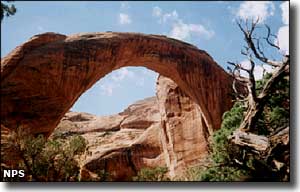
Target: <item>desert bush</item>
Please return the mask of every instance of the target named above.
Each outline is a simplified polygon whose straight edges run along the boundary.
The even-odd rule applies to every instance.
[[[211,144],[212,150],[212,158],[215,163],[227,163],[231,161],[231,157],[230,156],[237,152],[233,146],[229,143],[228,138],[233,132],[235,130],[239,127],[240,124],[243,119],[243,114],[245,110],[245,108],[241,102],[236,102],[230,111],[224,113],[222,122],[221,127],[220,129],[213,134],[212,145]]]
[[[231,166],[218,166],[216,167],[212,167],[207,169],[203,171],[198,179],[201,181],[220,181],[224,182],[231,181],[240,181],[243,179],[241,178],[246,178],[247,172],[244,170],[237,167]]]
[[[169,180],[167,176],[166,175],[167,171],[168,171],[167,167],[158,167],[154,168],[143,168],[138,172],[137,176],[133,177],[133,180],[136,181],[167,181]]]
[[[65,140],[61,139],[57,139],[47,140],[43,135],[39,135],[35,137],[31,135],[22,133],[19,128],[11,137],[12,137],[9,141],[9,143],[14,149],[20,160],[18,164],[18,169],[24,169],[26,177],[25,180],[34,181],[73,181],[78,180],[79,168],[78,164],[76,160],[76,156],[84,153],[86,147],[86,143],[85,139],[81,136],[73,136]]]

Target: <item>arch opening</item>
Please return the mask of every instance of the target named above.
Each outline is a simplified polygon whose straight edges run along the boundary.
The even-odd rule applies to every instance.
[[[74,104],[69,111],[80,112],[84,112],[100,116],[116,114],[123,111],[127,107],[137,101],[142,100],[146,98],[155,96],[156,92],[156,81],[159,74],[144,67],[124,67],[113,71],[98,81],[89,89],[82,94]]]

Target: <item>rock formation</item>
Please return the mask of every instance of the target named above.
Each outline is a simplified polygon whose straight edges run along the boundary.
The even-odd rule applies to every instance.
[[[208,154],[208,138],[210,134],[207,127],[205,126],[202,114],[197,104],[190,99],[171,79],[159,75],[157,82],[157,96],[145,99],[137,102],[131,105],[121,113],[114,115],[100,117],[85,113],[69,112],[63,117],[53,134],[65,137],[75,134],[81,134],[88,142],[88,150],[85,155],[81,159],[81,178],[84,180],[97,180],[97,174],[101,170],[109,174],[109,178],[104,179],[117,180],[130,180],[141,168],[148,167],[168,167],[170,177],[174,177],[183,173],[185,169],[191,166],[196,165]]]
[[[140,101],[138,101],[131,105],[122,112],[118,114],[105,116],[97,116],[90,114],[86,113],[70,112],[66,113],[59,124],[56,128],[56,132],[60,132],[79,133],[98,132],[113,131],[117,131],[121,129],[139,129],[144,130],[149,127],[153,124],[160,123],[160,118],[156,97],[151,97]]]
[[[208,138],[210,135],[209,131],[204,122],[203,115],[198,105],[191,100],[173,81],[168,78],[161,76],[159,76],[157,83],[157,96],[162,120],[161,124],[162,128],[162,135],[161,139],[164,152],[164,157],[167,167],[169,168],[170,176],[174,177],[183,173],[184,169],[192,165],[198,164],[208,153]]]
[[[66,137],[76,134],[82,135],[88,143],[87,151],[80,161],[81,167],[81,180],[97,180],[97,173],[104,171],[110,175],[103,179],[123,181],[121,180],[130,180],[142,167],[148,167],[163,166],[165,163],[162,157],[162,151],[160,139],[160,117],[156,97],[152,97],[137,102],[131,105],[121,113],[115,115],[105,116],[97,116],[85,113],[73,112],[66,113],[53,133],[50,138],[55,136]]]
[[[112,71],[125,66],[143,66],[171,79],[199,106],[205,126],[212,131],[220,126],[222,114],[231,107],[231,77],[204,51],[200,50],[194,46],[177,40],[158,35],[147,35],[135,33],[119,33],[108,32],[104,33],[87,33],[68,36],[52,33],[47,33],[34,36],[27,42],[19,46],[8,55],[1,60],[1,124],[8,128],[13,129],[20,126],[33,134],[41,133],[48,135],[54,130],[60,120],[82,94],[101,78]]]

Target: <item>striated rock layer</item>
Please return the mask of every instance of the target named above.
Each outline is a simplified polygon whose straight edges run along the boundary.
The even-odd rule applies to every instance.
[[[33,134],[42,133],[49,135],[55,128],[60,120],[82,94],[96,82],[110,72],[125,66],[143,66],[171,79],[199,106],[204,125],[211,131],[220,127],[222,113],[231,107],[231,77],[204,51],[200,50],[194,46],[177,40],[158,35],[147,35],[135,33],[119,33],[108,32],[104,33],[87,33],[68,36],[52,33],[47,33],[34,36],[27,42],[19,46],[8,55],[1,59],[1,124],[10,129],[14,129],[20,126]],[[130,121],[123,126],[130,126]]]

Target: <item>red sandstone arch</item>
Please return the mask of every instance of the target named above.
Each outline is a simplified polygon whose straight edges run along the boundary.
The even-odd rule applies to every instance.
[[[189,44],[163,36],[132,33],[118,33],[109,32],[105,33],[90,33],[67,36],[53,33],[46,33],[32,37],[29,41],[18,47],[1,60],[1,124],[9,128],[21,126],[27,129],[32,133],[51,133],[62,117],[71,107],[79,97],[83,93],[104,76],[114,70],[126,66],[143,66],[172,79],[200,106],[206,126],[211,130],[219,128],[223,112],[231,108],[231,77],[205,52]]]

